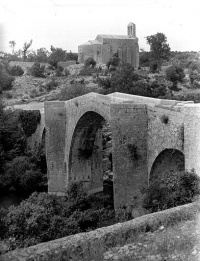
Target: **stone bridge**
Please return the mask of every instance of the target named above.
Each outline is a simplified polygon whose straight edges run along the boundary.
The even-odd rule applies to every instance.
[[[199,176],[200,174],[200,105],[192,102],[183,102],[172,100],[165,100],[118,93],[113,93],[106,96],[94,93],[90,93],[67,101],[57,101],[45,102],[44,110],[46,134],[46,144],[48,175],[48,191],[50,194],[65,195],[69,183],[75,181],[83,181],[89,192],[93,193],[98,192],[103,190],[103,180],[107,164],[113,165],[110,168],[113,173],[113,180],[114,200],[115,208],[126,205],[134,207],[140,201],[141,195],[143,190],[148,187],[149,181],[154,175],[164,175],[165,171],[183,170],[184,169],[191,170],[193,167]],[[108,126],[112,137],[106,145],[102,139],[102,133],[105,126]],[[106,147],[110,147],[111,151],[108,158],[105,159]]]

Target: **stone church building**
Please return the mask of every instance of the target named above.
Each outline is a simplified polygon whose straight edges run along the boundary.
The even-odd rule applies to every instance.
[[[101,34],[97,35],[96,40],[90,40],[82,45],[78,46],[78,59],[79,63],[83,63],[89,57],[93,57],[96,62],[99,63],[106,64],[109,59],[113,57],[113,55],[117,53],[122,62],[131,64],[134,68],[138,68],[139,64],[139,50],[138,39],[136,36],[136,28],[135,24],[131,22],[127,27],[127,35],[107,35]]]

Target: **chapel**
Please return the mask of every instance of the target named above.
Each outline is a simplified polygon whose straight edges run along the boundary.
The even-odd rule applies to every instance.
[[[136,36],[136,25],[132,22],[127,25],[127,35],[111,35],[101,34],[97,35],[95,40],[90,40],[83,44],[78,46],[78,59],[79,63],[83,63],[89,57],[93,57],[96,62],[99,63],[106,64],[110,58],[117,54],[119,58],[120,58],[122,62],[131,64],[134,68],[138,68],[139,64],[139,50],[138,39]]]

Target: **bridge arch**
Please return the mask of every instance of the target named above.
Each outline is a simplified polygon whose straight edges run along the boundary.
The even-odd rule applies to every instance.
[[[72,136],[71,141],[69,153],[68,168],[68,178],[69,182],[76,181],[83,181],[86,188],[91,192],[98,192],[103,190],[103,156],[102,129],[105,124],[109,124],[109,120],[108,115],[104,115],[98,110],[94,111],[85,111],[78,120],[76,118],[75,122],[76,122]]]
[[[163,149],[165,150],[161,151],[154,161],[151,168],[149,180],[150,182],[154,179],[159,178],[164,178],[165,174],[165,173],[170,172],[179,171],[183,171],[185,168],[185,158],[183,152],[177,149]]]

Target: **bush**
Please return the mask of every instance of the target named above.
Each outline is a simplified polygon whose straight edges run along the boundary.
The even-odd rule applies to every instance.
[[[175,91],[178,91],[179,89],[177,87],[178,82],[183,82],[183,80],[185,76],[184,71],[182,67],[178,65],[172,65],[166,69],[166,76],[167,80],[171,81],[172,83],[173,84],[171,89]]]
[[[189,76],[191,84],[193,84],[195,81],[198,82],[200,81],[200,73],[196,70],[192,71],[190,71]]]
[[[63,87],[61,90],[60,99],[58,100],[64,101],[72,99],[77,97],[88,93],[91,92],[91,89],[86,87],[85,84],[77,83],[73,83],[75,84],[72,84],[68,86]]]
[[[45,77],[44,72],[45,71],[45,67],[44,65],[40,65],[40,63],[36,63],[38,62],[34,63],[32,67],[29,68],[28,73],[29,74],[35,77],[40,77],[44,78]]]
[[[106,65],[109,70],[111,66],[112,67],[116,68],[118,66],[120,62],[120,58],[119,58],[115,56],[111,58],[110,58]]]
[[[89,57],[85,60],[84,65],[86,67],[90,67],[94,68],[96,65],[96,61],[91,57]]]
[[[38,95],[38,93],[36,89],[34,88],[30,90],[30,97],[33,98],[37,97]]]
[[[196,71],[200,73],[200,62],[198,61],[194,61],[196,62],[191,62],[189,66],[189,69],[192,71]]]
[[[39,124],[41,119],[41,115],[39,110],[36,110],[30,111],[23,110],[20,112],[19,119],[22,125],[23,130],[27,137],[30,137],[35,132],[37,128],[38,123]]]
[[[13,86],[12,87],[13,80],[14,82],[14,77],[9,75],[6,71],[3,64],[0,63],[0,93],[2,93],[2,91],[7,90],[11,90]]]
[[[66,68],[64,70],[64,75],[66,76],[70,75],[70,71]]]
[[[24,71],[20,66],[16,65],[14,66],[12,66],[9,70],[9,74],[13,76],[20,76],[24,74]]]
[[[63,70],[64,70],[62,66],[58,66],[56,69],[56,76],[58,77],[63,76]]]
[[[194,103],[200,103],[200,93],[189,93],[180,95],[175,95],[174,94],[173,99],[183,101],[194,101]]]
[[[148,189],[143,203],[143,207],[151,212],[154,212],[166,209],[185,204],[190,203],[200,194],[200,190],[199,185],[200,179],[193,170],[190,172],[185,171],[181,172],[175,172],[165,173],[165,177],[163,179],[155,178],[151,180],[150,185]]]
[[[104,226],[113,224],[116,222],[113,209],[105,209],[102,205],[100,199],[100,205],[98,196],[94,195],[88,195],[85,191],[82,183],[72,183],[68,188],[66,197],[60,197],[49,195],[46,193],[34,193],[26,200],[16,207],[10,207],[8,213],[4,212],[0,213],[0,220],[2,220],[1,227],[4,232],[2,235],[2,239],[12,238],[14,243],[14,247],[26,247],[35,244],[78,233],[88,231]]]
[[[50,91],[55,89],[58,85],[58,83],[55,78],[52,78],[50,82],[46,83],[44,87],[46,90],[46,91]]]
[[[84,76],[92,76],[94,74],[99,72],[99,69],[97,68],[89,67],[85,66],[80,70],[79,75]]]
[[[46,185],[47,183],[45,175],[38,170],[36,164],[32,162],[30,157],[24,156],[18,156],[20,157],[15,157],[13,160],[6,164],[6,166],[5,171],[3,177],[2,175],[0,180],[1,184],[1,190],[4,191],[10,191],[23,195],[28,195],[33,192],[36,191],[41,191],[46,190]]]

